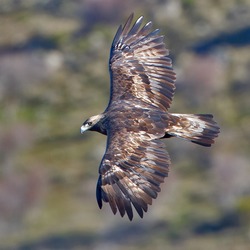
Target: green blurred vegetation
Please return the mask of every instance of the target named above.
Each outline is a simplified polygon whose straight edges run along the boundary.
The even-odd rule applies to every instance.
[[[248,0],[210,1],[186,0],[168,1],[74,0],[24,1],[0,0],[0,190],[0,249],[153,249],[242,249],[248,249],[250,242],[250,97],[250,52],[249,25],[250,4]],[[95,200],[95,188],[98,175],[98,167],[105,149],[105,136],[93,133],[80,134],[81,123],[89,116],[102,112],[108,103],[109,89],[108,59],[110,46],[118,25],[124,22],[132,11],[137,16],[143,14],[146,21],[153,20],[155,28],[160,28],[170,52],[177,75],[176,94],[170,111],[181,113],[213,113],[221,128],[221,134],[212,148],[205,148],[175,139],[165,140],[172,162],[170,175],[162,186],[162,191],[143,219],[137,218],[132,222],[113,215],[107,204],[100,212]]]

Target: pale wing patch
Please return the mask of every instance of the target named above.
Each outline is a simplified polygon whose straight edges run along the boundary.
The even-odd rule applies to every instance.
[[[179,134],[183,133],[183,130],[188,131],[189,131],[190,134],[193,134],[202,133],[206,127],[206,122],[200,119],[198,119],[198,117],[194,115],[184,115],[176,114],[170,114],[179,118],[177,123],[171,127],[173,128],[171,129],[175,130],[176,134],[181,133]]]
[[[219,132],[219,128],[217,124],[213,119],[213,116],[209,114],[171,114],[168,123],[166,131],[167,134],[191,141],[198,144],[205,146],[211,146],[212,143],[214,143],[214,139],[218,136]]]

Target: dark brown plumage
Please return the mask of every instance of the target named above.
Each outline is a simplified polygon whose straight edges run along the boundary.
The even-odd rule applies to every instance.
[[[178,137],[205,146],[211,146],[220,131],[211,114],[190,115],[186,114],[172,114],[167,111],[171,104],[174,93],[176,75],[172,68],[172,63],[167,50],[163,41],[163,36],[159,35],[159,29],[152,31],[152,22],[148,23],[142,27],[143,16],[139,18],[131,28],[133,13],[123,27],[119,27],[112,44],[109,61],[111,81],[110,101],[107,108],[102,114],[91,117],[84,122],[81,128],[82,133],[87,130],[97,131],[107,136],[107,147],[100,166],[96,193],[98,205],[102,208],[102,202],[108,202],[114,214],[119,211],[122,217],[126,213],[131,221],[133,217],[133,206],[141,218],[160,191],[160,185],[168,175],[170,159],[161,138]]]

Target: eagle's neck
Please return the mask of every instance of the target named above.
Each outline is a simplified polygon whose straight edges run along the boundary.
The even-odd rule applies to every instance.
[[[93,126],[89,129],[89,130],[98,132],[102,134],[107,135],[107,132],[105,124],[105,120],[106,116],[105,113],[101,113],[103,114],[97,115],[99,116],[98,118],[98,122]]]

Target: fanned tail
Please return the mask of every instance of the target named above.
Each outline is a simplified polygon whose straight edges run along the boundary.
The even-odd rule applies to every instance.
[[[215,142],[214,140],[218,135],[220,131],[218,124],[213,120],[213,115],[209,114],[170,114],[169,123],[166,132],[165,138],[170,137],[176,137],[187,140],[200,145],[208,147]]]

